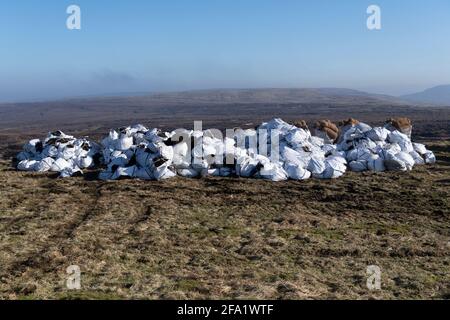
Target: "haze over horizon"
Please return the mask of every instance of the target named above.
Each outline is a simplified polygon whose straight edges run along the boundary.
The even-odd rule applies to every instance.
[[[92,95],[133,92],[175,91],[220,88],[306,88],[327,87],[346,88],[398,96],[418,92],[437,85],[450,83],[450,45],[448,41],[450,26],[450,3],[446,0],[432,0],[427,2],[350,0],[345,3],[327,0],[315,1],[286,0],[282,2],[271,0],[228,1],[212,0],[185,1],[175,0],[169,2],[136,0],[132,2],[49,0],[39,4],[30,0],[0,3],[0,37],[4,50],[0,50],[0,102],[41,100]],[[381,6],[382,30],[370,31],[366,28],[367,8],[371,3]],[[67,30],[66,25],[66,7],[75,3],[81,7],[81,30]]]

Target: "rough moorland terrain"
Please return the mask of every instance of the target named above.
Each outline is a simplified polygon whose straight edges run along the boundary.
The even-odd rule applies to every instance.
[[[386,298],[390,299],[423,298],[449,299],[450,295],[450,141],[436,141],[429,144],[439,158],[437,165],[416,167],[411,173],[348,173],[343,178],[331,181],[273,182],[238,178],[176,179],[160,182],[149,182],[130,180],[100,182],[94,179],[95,172],[77,178],[57,179],[54,175],[18,172],[12,169],[10,159],[0,161],[0,297],[17,299],[54,298],[269,298],[273,299],[324,298]],[[368,265],[378,265],[382,271],[382,287],[380,291],[369,291],[366,286],[366,269]],[[66,289],[66,268],[70,265],[80,265],[82,290],[76,291]]]
[[[0,105],[0,298],[25,299],[50,298],[150,298],[265,298],[278,299],[328,298],[449,299],[450,293],[450,108],[405,106],[381,99],[351,95],[337,101],[333,91],[320,99],[303,99],[304,93],[294,92],[288,100],[285,92],[245,92],[218,93],[205,100],[204,95],[175,95],[147,98],[81,100],[31,104]],[[160,182],[128,180],[102,182],[95,179],[96,172],[89,172],[83,177],[59,179],[54,175],[18,172],[11,166],[11,160],[28,138],[44,136],[47,131],[61,129],[70,134],[100,139],[110,128],[140,122],[151,127],[173,128],[192,127],[192,120],[204,120],[204,127],[229,128],[236,126],[252,127],[273,117],[281,117],[286,120],[305,119],[309,124],[319,119],[341,120],[350,116],[378,126],[388,117],[407,116],[414,121],[414,140],[424,142],[437,154],[438,161],[436,165],[415,167],[410,173],[347,173],[343,178],[331,181],[273,182],[238,178],[176,179]],[[66,289],[66,267],[77,264],[81,269],[81,291]],[[368,291],[366,269],[370,264],[381,267],[381,291]]]

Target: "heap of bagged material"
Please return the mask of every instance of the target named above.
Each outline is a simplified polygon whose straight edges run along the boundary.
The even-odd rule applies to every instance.
[[[134,126],[111,131],[108,136],[102,141],[104,161],[107,167],[100,175],[100,179],[117,179],[121,177],[133,177],[143,179],[155,179],[159,180],[173,177],[177,175],[191,178],[209,175],[216,176],[227,176],[234,175],[244,177],[252,177],[278,181],[289,179],[302,180],[313,176],[319,178],[337,178],[346,172],[346,160],[344,154],[336,151],[336,146],[324,143],[323,139],[312,136],[308,128],[298,128],[279,119],[264,123],[255,130],[251,129],[235,131],[234,136],[223,138],[212,130],[198,131],[180,129],[170,132],[162,132],[157,129],[148,129],[141,125]],[[272,144],[271,137],[273,131],[278,136],[279,144],[279,158],[272,158],[270,153]],[[256,143],[249,143],[253,138]],[[264,133],[268,137],[261,137]]]
[[[313,177],[323,179],[337,178],[343,175],[346,170],[346,160],[343,153],[337,151],[335,145],[325,142],[323,138],[316,136],[312,136],[307,126],[303,125],[301,128],[290,125],[280,119],[275,119],[263,124],[257,129],[268,130],[268,134],[275,130],[279,135],[279,152],[280,158],[278,163],[274,163],[271,165],[279,168],[280,173],[284,170],[286,178],[297,180],[304,180]],[[268,175],[269,180],[283,180],[279,174],[279,179],[274,179],[274,175]]]
[[[416,143],[412,143],[408,135],[411,134],[412,127],[409,119],[404,118],[400,120],[389,120],[384,127],[375,127],[373,128],[366,124],[353,119],[340,123],[340,135],[337,146],[337,150],[345,152],[345,156],[349,166],[350,170],[358,172],[369,170],[379,172],[387,170],[396,171],[403,171],[412,170],[414,165],[427,164],[435,163],[436,159],[433,153],[427,149],[423,144]],[[400,132],[401,129],[404,133]]]
[[[137,178],[145,180],[161,180],[179,176],[192,178],[207,176],[234,176],[259,178],[274,181],[291,180],[303,180],[311,178],[328,179],[341,177],[348,168],[352,171],[359,172],[369,170],[379,172],[387,170],[400,171],[412,170],[413,165],[435,163],[435,155],[422,144],[411,142],[410,137],[412,126],[408,118],[389,119],[384,127],[371,127],[354,119],[343,121],[337,126],[328,120],[317,121],[313,136],[304,121],[297,121],[294,126],[279,119],[274,119],[261,125],[255,129],[235,130],[231,136],[223,138],[221,132],[214,130],[194,130],[178,129],[171,132],[163,132],[158,129],[148,129],[141,124],[110,131],[108,136],[103,139],[100,146],[85,139],[76,139],[59,131],[52,133],[43,141],[35,139],[26,144],[23,151],[18,156],[18,170],[24,170],[61,172],[62,177],[70,176],[94,165],[94,159],[101,153],[101,163],[103,168],[98,177],[103,180],[114,180],[122,177]]]
[[[17,169],[25,171],[47,172],[45,171],[59,172],[61,177],[68,177],[77,174],[83,174],[81,169],[95,166],[95,160],[98,156],[100,151],[100,146],[84,138],[78,140],[72,136],[67,135],[60,131],[56,131],[48,134],[44,140],[34,139],[25,144],[22,151],[16,157],[18,161]]]
[[[179,175],[187,177],[195,177],[208,174],[215,175],[225,175],[231,173],[229,169],[223,166],[212,171],[214,162],[216,162],[215,155],[224,154],[224,142],[202,131],[179,129],[172,132],[162,132],[158,129],[148,129],[141,125],[133,126],[110,131],[109,136],[102,140],[104,162],[107,167],[98,177],[103,180],[116,179],[123,177],[132,177],[146,180],[153,179],[160,180],[170,178]],[[201,138],[203,143],[194,145],[193,140]]]
[[[166,144],[169,137],[157,129],[150,130],[141,125],[136,125],[131,127],[121,128],[118,131],[112,130],[107,137],[102,140],[103,147],[102,152],[104,163],[108,168],[100,173],[99,178],[103,180],[117,179],[121,177],[133,177],[146,180],[153,179],[167,179],[175,176],[172,166],[174,162],[175,151],[173,147]]]

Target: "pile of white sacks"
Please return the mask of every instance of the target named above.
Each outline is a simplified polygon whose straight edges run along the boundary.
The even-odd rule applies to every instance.
[[[97,144],[84,138],[77,139],[60,131],[56,131],[48,134],[46,138],[42,140],[38,139],[31,140],[23,147],[23,151],[19,153],[16,157],[18,161],[17,169],[25,171],[47,172],[48,171],[60,173],[60,177],[68,177],[77,174],[82,174],[82,169],[95,166],[95,158],[98,157],[102,148]]]
[[[341,128],[341,137],[336,145],[322,133],[316,132],[317,136],[313,136],[308,129],[299,128],[289,124],[280,119],[274,119],[260,125],[257,129],[235,130],[233,136],[222,138],[221,134],[210,130],[202,131],[180,129],[170,132],[162,132],[157,129],[148,129],[141,125],[137,125],[110,132],[102,142],[104,163],[107,167],[100,175],[100,179],[108,180],[123,177],[132,177],[142,179],[166,179],[179,175],[184,177],[219,176],[234,176],[260,178],[275,181],[291,179],[302,180],[310,178],[329,179],[341,177],[348,169],[359,172],[369,170],[378,172],[388,170],[402,171],[411,170],[414,164],[435,163],[434,154],[426,149],[424,145],[411,142],[410,138],[397,130],[391,131],[383,127],[374,128],[362,123]]]
[[[390,126],[373,128],[363,123],[359,123],[355,125],[350,125],[341,129],[339,142],[336,146],[336,150],[342,152],[348,162],[348,166],[352,171],[359,172],[370,170],[379,172],[387,170],[392,171],[411,171],[414,165],[431,164],[436,162],[435,155],[422,144],[411,142],[410,137],[392,127],[389,131]]]
[[[116,179],[124,176],[145,179],[166,179],[178,175],[191,178],[210,175],[215,176],[237,176],[262,178],[277,181],[289,179],[306,179],[311,176],[311,172],[317,173],[322,172],[314,160],[316,156],[325,159],[325,155],[321,148],[323,142],[320,138],[312,137],[309,132],[290,125],[279,119],[275,119],[261,125],[258,130],[237,130],[232,137],[221,138],[221,133],[212,130],[200,131],[180,129],[170,132],[161,132],[157,129],[148,129],[140,125],[133,126],[110,132],[108,137],[102,141],[103,148],[103,156],[107,169],[100,174],[100,179]],[[282,154],[277,161],[269,158],[271,142],[270,135],[272,130],[278,131],[280,139],[280,150]],[[265,149],[269,152],[263,153],[261,132],[266,132]],[[335,162],[340,172],[345,173],[345,164]],[[303,147],[309,147],[309,151],[303,151]],[[330,163],[335,163],[330,157]]]
[[[223,139],[221,132],[214,130],[192,130],[180,129],[170,132],[163,132],[157,129],[148,129],[141,124],[110,131],[108,136],[102,140],[101,157],[102,170],[98,177],[103,180],[112,180],[126,177],[147,180],[160,180],[180,176],[192,178],[208,176],[234,176],[260,178],[273,181],[292,180],[303,180],[311,178],[328,179],[341,177],[347,169],[358,172],[370,170],[379,172],[387,170],[400,171],[410,170],[416,165],[436,162],[434,154],[426,149],[424,145],[412,142],[408,136],[390,127],[371,127],[363,123],[351,124],[340,128],[340,137],[336,144],[323,132],[316,130],[314,137],[307,128],[299,128],[289,124],[280,119],[274,119],[254,129],[236,130]],[[69,176],[83,168],[92,166],[95,155],[99,152],[98,145],[84,139],[79,140],[59,132],[57,137],[51,133],[43,143],[38,140],[30,141],[19,156],[18,170],[50,171],[60,171],[62,176]]]

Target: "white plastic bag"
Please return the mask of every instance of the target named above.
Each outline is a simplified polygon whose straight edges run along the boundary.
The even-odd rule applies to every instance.
[[[351,161],[349,164],[351,171],[356,172],[360,172],[367,171],[368,169],[368,161],[366,160],[358,160],[354,161]]]

